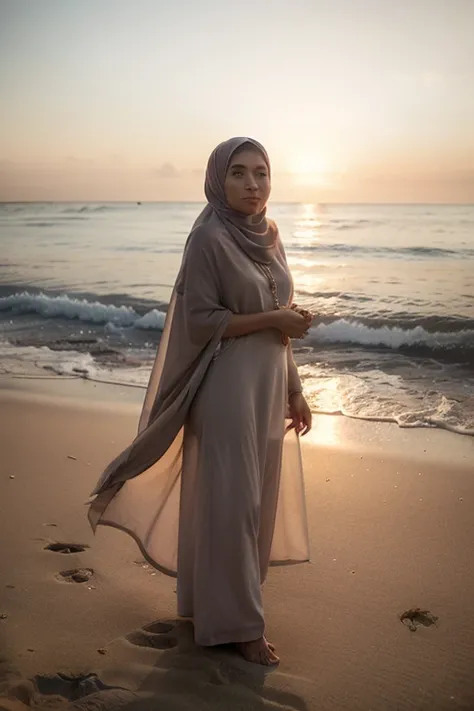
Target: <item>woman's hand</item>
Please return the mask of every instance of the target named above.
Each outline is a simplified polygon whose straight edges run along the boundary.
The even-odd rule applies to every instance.
[[[311,322],[314,316],[313,313],[308,310],[298,306],[298,305],[293,303],[290,308],[300,314]]]
[[[301,338],[305,336],[311,324],[311,318],[304,316],[294,309],[292,308],[281,308],[272,312],[273,323],[273,327],[281,331],[282,335],[291,338]]]
[[[303,436],[307,434],[311,429],[312,425],[312,415],[308,404],[302,393],[293,393],[289,398],[289,414],[292,421],[287,430],[295,429],[297,435],[301,434]]]

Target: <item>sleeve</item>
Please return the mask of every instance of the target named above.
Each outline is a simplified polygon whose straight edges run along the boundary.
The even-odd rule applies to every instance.
[[[302,392],[302,386],[300,378],[298,372],[297,366],[295,362],[292,349],[291,342],[289,342],[287,349],[288,375],[288,397],[295,393]]]
[[[176,285],[176,291],[182,302],[182,310],[186,335],[192,345],[203,347],[218,333],[224,331],[232,314],[222,303],[218,266],[212,247],[212,235],[207,234],[205,230],[198,228],[192,234],[186,247],[181,268]]]
[[[292,394],[302,392],[302,386],[297,367],[294,358],[290,340],[287,347],[287,357],[288,379],[288,397]],[[279,247],[280,249],[286,264],[287,264],[286,254],[281,240],[279,240]]]

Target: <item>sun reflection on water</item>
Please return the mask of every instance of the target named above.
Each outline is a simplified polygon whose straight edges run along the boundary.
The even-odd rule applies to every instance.
[[[295,222],[296,228],[293,233],[293,237],[303,244],[310,244],[320,239],[320,230],[322,226],[322,223],[317,214],[315,205],[311,203],[301,204],[301,213],[297,218]]]
[[[320,209],[318,205],[311,203],[304,203],[297,207],[298,211],[294,218],[292,237],[292,244],[289,249],[289,262],[292,268],[293,276],[297,290],[301,293],[311,294],[316,287],[319,291],[327,278],[317,274],[318,261],[312,256],[317,254],[317,249],[320,243],[324,224],[319,215]],[[291,247],[302,254],[291,253]]]

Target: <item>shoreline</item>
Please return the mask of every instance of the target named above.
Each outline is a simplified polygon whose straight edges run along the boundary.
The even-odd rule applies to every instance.
[[[388,451],[394,454],[402,447],[409,447],[413,456],[420,456],[430,449],[435,457],[451,461],[450,449],[455,448],[458,457],[465,459],[471,457],[474,465],[474,436],[437,425],[429,426],[401,426],[395,422],[382,419],[357,417],[338,413],[325,413],[312,411],[313,419],[313,430],[306,439],[306,443],[321,446],[341,446],[380,452]],[[55,402],[58,398],[78,407],[113,409],[139,417],[146,389],[140,386],[100,381],[75,375],[50,374],[38,366],[30,366],[29,370],[21,375],[0,374],[0,398],[19,398]]]
[[[315,416],[313,434],[302,442],[311,543],[311,563],[271,569],[264,591],[268,632],[283,662],[267,677],[227,650],[201,650],[193,644],[190,623],[176,618],[174,580],[158,573],[144,561],[131,537],[103,526],[94,537],[87,523],[85,503],[104,466],[134,438],[141,402],[131,388],[96,384],[83,380],[13,381],[0,376],[1,502],[5,502],[0,527],[3,545],[0,551],[1,588],[0,618],[0,709],[22,710],[47,703],[49,708],[86,707],[89,701],[108,711],[129,702],[151,711],[160,704],[172,710],[294,709],[313,711],[442,711],[474,708],[474,609],[474,569],[472,563],[474,480],[474,440],[437,429],[402,429],[393,424],[366,422],[325,415]],[[57,673],[94,675],[114,689],[75,701]],[[397,616],[414,606],[429,609],[440,621],[410,633]],[[87,582],[69,582],[59,574],[73,568],[94,570]],[[49,688],[57,696],[39,692],[28,680],[37,675],[53,675]],[[84,549],[64,554],[44,549],[53,542],[77,544]]]

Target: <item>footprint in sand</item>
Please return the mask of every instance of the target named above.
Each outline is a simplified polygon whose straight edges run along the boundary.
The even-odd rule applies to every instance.
[[[126,637],[127,641],[134,645],[142,647],[147,647],[161,650],[170,649],[177,646],[178,642],[176,638],[172,633],[175,629],[175,625],[170,623],[156,621],[130,633]]]
[[[56,575],[57,579],[64,582],[73,583],[81,583],[88,582],[93,575],[94,572],[92,568],[82,568],[78,569],[73,569],[61,571]]]
[[[53,703],[48,697],[55,697],[54,708],[59,700],[73,702],[72,707],[76,709],[99,708],[118,708],[128,702],[135,700],[136,694],[123,689],[105,684],[96,674],[92,673],[81,674],[76,676],[59,672],[51,675],[36,675],[32,680],[36,689],[43,696],[41,706],[45,708],[53,707]],[[23,693],[26,699],[23,703],[28,704],[28,706],[38,708],[34,703],[34,686],[29,682],[31,688],[30,697]]]
[[[428,610],[423,610],[418,607],[416,608],[412,608],[402,613],[399,617],[400,621],[413,632],[416,632],[418,626],[422,625],[426,627],[437,625],[439,618]]]
[[[75,553],[84,552],[89,546],[85,544],[65,543],[58,542],[54,542],[45,546],[44,550],[47,550],[64,554],[70,554]]]

